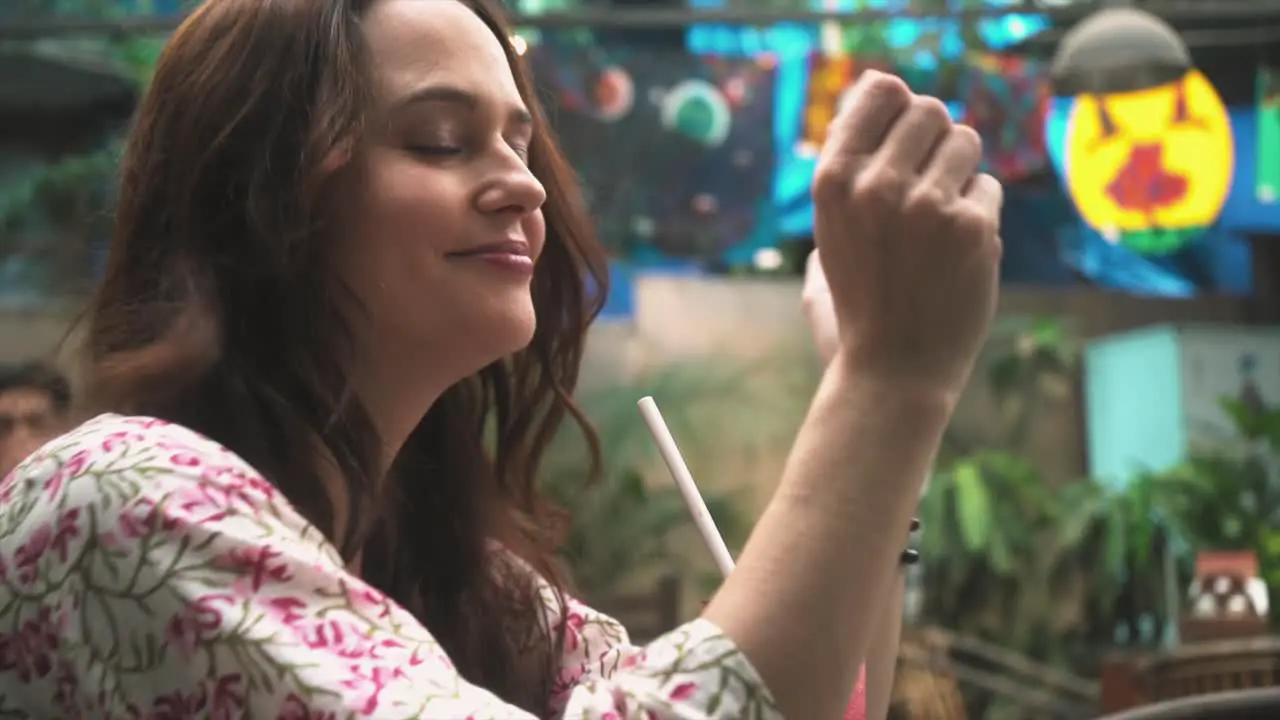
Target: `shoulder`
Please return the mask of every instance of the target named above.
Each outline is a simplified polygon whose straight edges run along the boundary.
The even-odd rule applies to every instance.
[[[0,541],[0,551],[15,543],[39,544],[49,533],[71,532],[82,541],[98,546],[116,547],[165,534],[184,526],[216,525],[222,532],[248,523],[262,529],[264,522],[313,547],[314,554],[337,560],[331,547],[254,468],[220,444],[185,427],[147,417],[102,415],[51,441],[21,464],[0,486],[0,526],[8,530]]]
[[[169,469],[184,474],[190,474],[193,469],[212,464],[223,466],[237,465],[246,470],[252,469],[228,449],[215,441],[183,426],[150,417],[104,414],[87,421],[61,436],[49,442],[20,465],[13,473],[21,478],[61,471],[65,474],[77,474],[95,464],[111,463],[111,467],[122,470],[132,464],[139,468]]]
[[[640,649],[631,644],[627,630],[619,621],[587,605],[575,598],[558,592],[540,576],[536,576],[551,623],[563,632],[559,633],[562,642],[560,659],[550,702],[552,714],[562,713],[573,689],[592,681],[609,679]]]
[[[102,416],[45,446],[7,479],[0,508],[0,681],[10,692],[0,693],[0,717],[10,710],[36,717],[124,717],[162,715],[229,717],[517,717],[490,694],[463,684],[436,641],[410,614],[345,570],[336,552],[253,468],[222,446],[187,429],[147,419]]]
[[[547,626],[561,643],[561,651],[549,707],[553,716],[562,714],[570,694],[577,686],[599,679],[608,679],[619,669],[626,658],[638,650],[631,643],[626,629],[619,621],[585,604],[550,582],[531,565],[497,542],[490,544],[497,560],[509,569],[531,578],[541,599]]]
[[[100,476],[103,472],[165,478],[170,474],[198,477],[205,466],[224,466],[239,465],[242,469],[252,470],[229,450],[218,443],[182,426],[147,417],[106,414],[94,418],[46,444],[22,463],[5,483],[5,494],[19,493],[29,489],[34,480],[44,480],[53,484],[45,489],[58,492],[68,489],[66,481],[90,475]]]
[[[629,645],[628,633],[621,623],[606,614],[596,610],[558,588],[550,582],[533,567],[500,545],[493,545],[501,561],[509,563],[512,568],[531,577],[541,599],[548,625],[557,630],[563,630],[565,656],[562,662],[575,666],[584,660],[597,658],[617,647]]]

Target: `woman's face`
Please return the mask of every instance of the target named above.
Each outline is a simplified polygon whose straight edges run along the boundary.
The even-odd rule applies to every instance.
[[[534,265],[544,245],[545,227],[541,209],[546,192],[526,165],[534,127],[498,39],[470,9],[460,3],[437,0],[377,0],[366,14],[363,23],[372,64],[376,104],[365,137],[341,173],[334,205],[338,215],[337,267],[368,313],[354,323],[359,343],[396,362],[427,363],[460,379],[492,361],[525,347],[534,335],[535,317],[530,288]],[[382,360],[378,372],[390,370]]]

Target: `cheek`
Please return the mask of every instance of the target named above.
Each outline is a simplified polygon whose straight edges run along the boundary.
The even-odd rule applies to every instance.
[[[368,312],[379,314],[382,308],[400,305],[422,293],[424,285],[434,285],[430,279],[440,265],[440,256],[456,244],[465,228],[465,196],[443,178],[431,178],[400,163],[375,165],[345,197],[335,200],[344,204],[337,242],[336,268]]]
[[[426,227],[435,228],[442,223],[455,224],[466,211],[466,190],[441,173],[433,173],[420,168],[404,165],[387,170],[372,180],[366,195],[365,204],[372,218],[384,223],[398,223],[416,220],[420,221],[416,228],[410,227],[401,229],[423,231],[422,219],[430,219],[431,223]]]
[[[466,229],[468,210],[467,190],[458,180],[444,173],[436,173],[408,161],[386,163],[370,176],[361,196],[359,217],[355,232],[374,253],[408,253],[413,256],[447,252],[457,247]]]

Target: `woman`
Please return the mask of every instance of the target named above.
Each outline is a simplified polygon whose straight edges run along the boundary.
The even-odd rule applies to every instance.
[[[539,500],[534,482],[541,453],[566,414],[587,429],[570,400],[588,324],[598,307],[602,263],[569,170],[557,152],[506,33],[490,8],[471,0],[208,0],[174,35],[160,60],[127,148],[108,270],[88,315],[86,383],[95,418],[36,452],[0,487],[0,713],[63,718],[644,718],[840,717],[889,592],[919,486],[991,317],[996,287],[998,184],[976,171],[979,149],[973,133],[953,126],[939,102],[913,97],[899,80],[868,74],[835,124],[815,181],[817,228],[839,342],[779,486],[735,571],[698,619],[643,648],[629,646],[619,626],[566,596],[552,554],[558,517]]]

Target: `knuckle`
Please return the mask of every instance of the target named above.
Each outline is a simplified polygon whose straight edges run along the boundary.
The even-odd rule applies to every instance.
[[[988,193],[992,196],[995,206],[999,208],[1003,208],[1004,198],[1004,188],[1002,183],[993,176],[983,173],[982,180],[988,187]]]
[[[1003,258],[1004,244],[1001,236],[997,233],[992,239],[991,246],[991,253],[994,260],[998,263]]]
[[[954,225],[963,235],[981,239],[994,237],[998,230],[998,220],[985,210],[970,203],[957,203],[953,219]]]
[[[936,97],[928,96],[916,96],[912,102],[914,112],[918,113],[926,122],[935,127],[946,127],[952,124],[950,114],[943,102]]]
[[[895,203],[899,202],[905,193],[907,179],[896,169],[887,165],[877,165],[866,170],[855,179],[852,190],[854,202],[864,202],[879,203],[888,202]]]
[[[876,101],[889,102],[900,105],[904,105],[910,101],[912,94],[909,88],[902,79],[894,75],[880,71],[870,69],[863,72],[866,76],[866,87],[869,95],[873,96]]]
[[[850,173],[846,172],[839,165],[832,163],[828,163],[818,168],[815,173],[811,191],[815,202],[822,202],[844,197],[850,189],[851,178]]]
[[[956,136],[957,140],[965,146],[975,151],[980,157],[983,144],[980,134],[970,126],[961,124],[955,124],[952,128],[951,132]]]
[[[917,184],[907,196],[904,209],[909,213],[936,216],[940,214],[947,203],[942,191],[932,185],[924,184]]]
[[[998,218],[1002,210],[1004,202],[1004,189],[999,180],[987,173],[976,173],[971,182],[971,188],[967,195],[971,203],[980,210],[988,214],[993,214]]]

